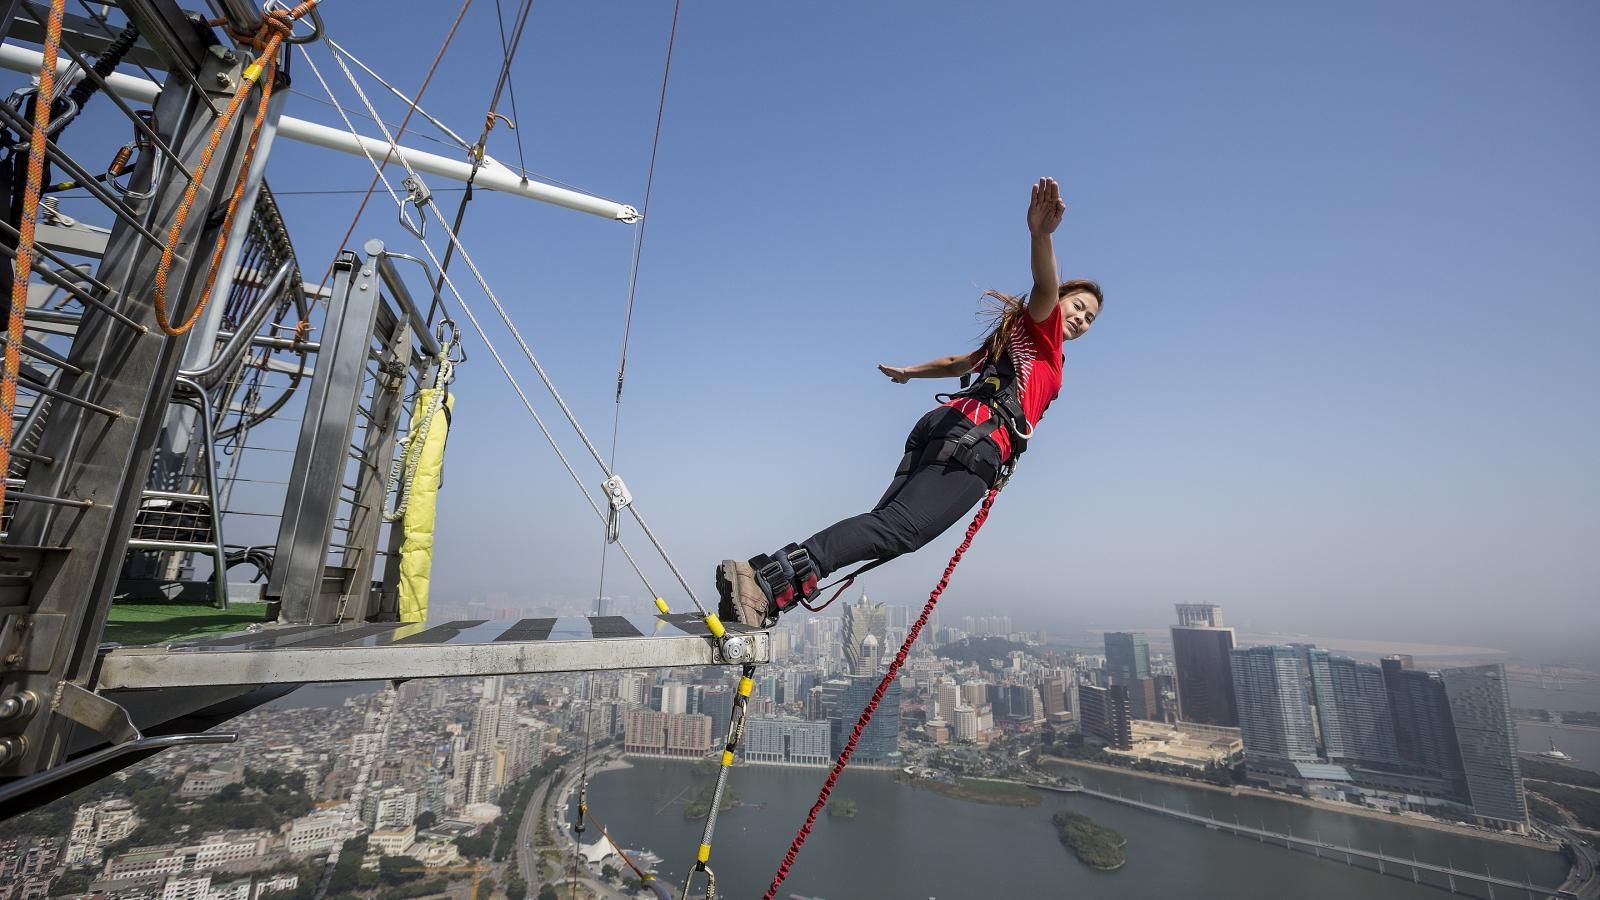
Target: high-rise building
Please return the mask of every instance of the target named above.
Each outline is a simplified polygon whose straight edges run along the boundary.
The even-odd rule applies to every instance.
[[[1107,672],[1113,684],[1131,685],[1136,680],[1151,677],[1148,639],[1144,633],[1108,632],[1104,634],[1104,646]]]
[[[1201,724],[1238,727],[1239,718],[1230,666],[1230,652],[1234,649],[1235,636],[1232,628],[1221,626],[1220,608],[1210,604],[1177,604],[1179,624],[1171,629],[1174,652],[1175,677],[1180,719]]]
[[[1395,738],[1395,727],[1383,674],[1379,666],[1329,654],[1326,649],[1310,648],[1307,655],[1325,755],[1330,761],[1383,769],[1394,768],[1401,764]]]
[[[743,745],[743,756],[747,762],[758,763],[821,766],[829,765],[832,761],[830,754],[831,732],[828,722],[813,722],[790,717],[752,716],[747,722]]]
[[[661,700],[660,711],[664,713],[679,714],[685,714],[689,713],[688,704],[689,686],[681,682],[668,682],[661,685]]]
[[[1216,628],[1224,627],[1220,607],[1213,604],[1194,604],[1184,603],[1175,605],[1177,613],[1179,627],[1193,627]]]
[[[1441,675],[1451,711],[1471,805],[1474,813],[1484,824],[1517,830],[1526,829],[1527,811],[1518,757],[1517,736],[1504,666],[1494,664],[1443,670]]]
[[[1394,721],[1397,752],[1404,765],[1408,768],[1451,780],[1463,779],[1462,763],[1449,701],[1439,673],[1413,670],[1408,657],[1397,656],[1384,657],[1380,663]]]
[[[641,754],[686,757],[700,757],[710,752],[713,746],[712,721],[710,716],[666,713],[640,709],[629,711],[625,727],[625,752]]]
[[[627,672],[619,676],[617,687],[617,696],[626,705],[633,708],[644,706],[649,699],[648,679],[644,674],[635,672]]]
[[[1041,682],[1040,686],[1043,708],[1043,713],[1048,722],[1063,722],[1068,718],[1066,704],[1067,680],[1065,675],[1052,675],[1044,678]]]
[[[872,676],[878,673],[883,654],[883,645],[877,637],[869,634],[861,643],[854,657],[850,674],[854,676]]]
[[[950,722],[954,722],[954,710],[962,703],[961,688],[952,680],[942,680],[936,687],[934,693],[936,706],[935,711],[936,716],[941,717]]]
[[[1280,645],[1233,649],[1230,653],[1231,675],[1238,706],[1238,717],[1248,763],[1254,766],[1281,770],[1297,762],[1315,763],[1318,758],[1310,708],[1301,674],[1298,652],[1294,648]]]
[[[723,741],[730,725],[735,697],[735,692],[728,685],[716,685],[703,688],[700,696],[699,713],[710,717],[712,725],[712,734],[715,740]]]
[[[1115,750],[1130,750],[1132,746],[1131,714],[1127,688],[1123,684],[1104,687],[1084,684],[1079,687],[1082,729],[1084,733],[1098,737]]]
[[[853,759],[867,764],[893,762],[899,759],[900,706],[901,700],[900,681],[896,679],[889,684],[871,721],[861,735]],[[835,757],[841,752],[858,719],[878,686],[879,678],[875,676],[850,676],[829,715],[831,734],[830,753]]]
[[[964,701],[975,708],[989,703],[988,691],[989,685],[982,681],[971,680],[961,684],[961,693]]]
[[[864,592],[856,604],[846,604],[843,610],[841,636],[845,660],[846,671],[853,674],[859,670],[862,664],[860,658],[863,643],[870,636],[875,638],[877,645],[881,646],[887,640],[886,625],[886,610],[882,603],[871,603]]]
[[[1148,721],[1159,720],[1161,716],[1159,693],[1156,679],[1152,677],[1144,677],[1127,684],[1131,711],[1133,718]]]
[[[978,728],[978,718],[976,709],[969,705],[962,703],[955,708],[954,729],[956,741],[972,743],[977,740]]]

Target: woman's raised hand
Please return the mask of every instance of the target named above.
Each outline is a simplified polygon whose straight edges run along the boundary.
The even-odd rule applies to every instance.
[[[1042,178],[1033,186],[1027,218],[1030,233],[1037,235],[1048,235],[1053,233],[1062,221],[1066,206],[1060,195],[1060,188],[1054,178]]]

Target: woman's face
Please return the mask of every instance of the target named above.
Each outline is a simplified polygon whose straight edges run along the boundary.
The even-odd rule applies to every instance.
[[[1064,335],[1064,339],[1069,341],[1081,336],[1086,332],[1098,316],[1099,302],[1092,292],[1082,290],[1071,292],[1060,300]]]

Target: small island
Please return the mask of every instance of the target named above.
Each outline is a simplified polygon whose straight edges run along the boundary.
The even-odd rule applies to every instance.
[[[978,778],[956,777],[952,779],[933,777],[916,777],[900,772],[896,779],[917,788],[932,791],[953,799],[986,804],[1026,807],[1039,805],[1040,801],[1037,791],[1028,785],[1012,782]]]
[[[1054,814],[1053,820],[1061,843],[1074,851],[1079,860],[1092,868],[1107,871],[1119,869],[1125,864],[1126,837],[1115,830],[1098,825],[1085,815],[1067,812]]]
[[[710,811],[714,787],[707,786],[699,791],[694,800],[690,801],[683,811],[684,818],[694,820],[707,818]],[[730,789],[726,789],[723,793],[719,807],[719,811],[726,811],[739,804],[739,799],[736,793]]]
[[[856,801],[852,799],[833,798],[827,803],[826,810],[831,818],[851,819],[855,817],[858,809]]]

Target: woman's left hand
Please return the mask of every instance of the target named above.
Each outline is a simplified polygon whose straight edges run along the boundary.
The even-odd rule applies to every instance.
[[[905,384],[910,380],[910,376],[904,368],[894,367],[888,366],[884,364],[879,364],[877,368],[882,373],[898,384]]]

